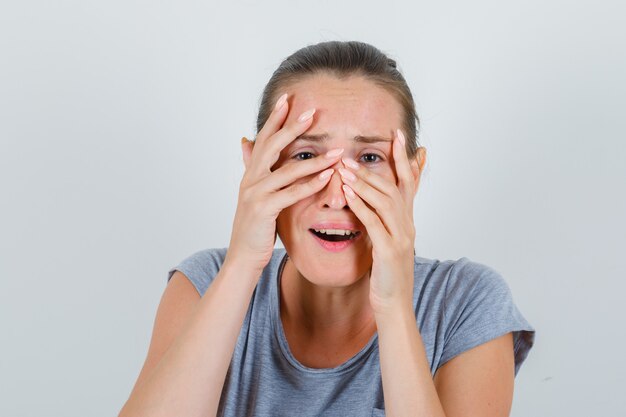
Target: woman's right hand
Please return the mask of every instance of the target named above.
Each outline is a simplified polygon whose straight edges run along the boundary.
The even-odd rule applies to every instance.
[[[291,122],[285,123],[289,110],[286,93],[277,102],[267,121],[253,142],[242,140],[242,147],[245,170],[239,189],[238,203],[234,220],[231,238],[225,262],[232,263],[254,272],[258,277],[271,258],[276,238],[276,219],[281,210],[321,190],[328,182],[333,172],[332,166],[340,159],[343,149],[333,149],[324,156],[303,160],[297,163],[286,164],[273,171],[271,169],[278,159],[282,150],[311,126],[315,109],[310,109]],[[323,170],[323,172],[305,181],[296,181],[302,178]]]

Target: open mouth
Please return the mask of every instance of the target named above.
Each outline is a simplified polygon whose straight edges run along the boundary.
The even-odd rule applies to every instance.
[[[308,230],[320,239],[325,241],[332,242],[337,242],[353,240],[362,233],[359,231],[342,230],[332,229],[323,229],[319,230],[313,229]]]

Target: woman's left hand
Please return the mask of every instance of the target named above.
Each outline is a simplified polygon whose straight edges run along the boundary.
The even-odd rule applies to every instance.
[[[407,156],[402,132],[398,129],[392,144],[392,150],[397,179],[397,185],[360,166],[355,161],[344,159],[344,164],[349,170],[343,168],[339,169],[344,184],[343,189],[349,207],[364,225],[372,241],[373,247],[372,253],[373,261],[370,276],[370,302],[376,314],[386,314],[401,309],[412,308],[414,277],[414,251],[415,229],[413,218],[413,201],[416,190],[416,182]]]

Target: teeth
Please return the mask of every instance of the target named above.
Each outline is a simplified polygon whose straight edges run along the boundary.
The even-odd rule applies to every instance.
[[[354,231],[342,229],[314,229],[316,232],[331,235],[344,235],[356,234],[356,232]]]

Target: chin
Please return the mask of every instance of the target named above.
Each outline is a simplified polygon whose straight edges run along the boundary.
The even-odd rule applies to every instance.
[[[364,267],[362,271],[355,268],[347,266],[342,268],[336,268],[332,269],[324,268],[320,263],[314,263],[309,260],[305,260],[302,266],[294,260],[294,264],[303,276],[310,282],[315,285],[323,287],[330,287],[334,288],[345,287],[352,285],[361,279],[362,279],[369,269]]]

